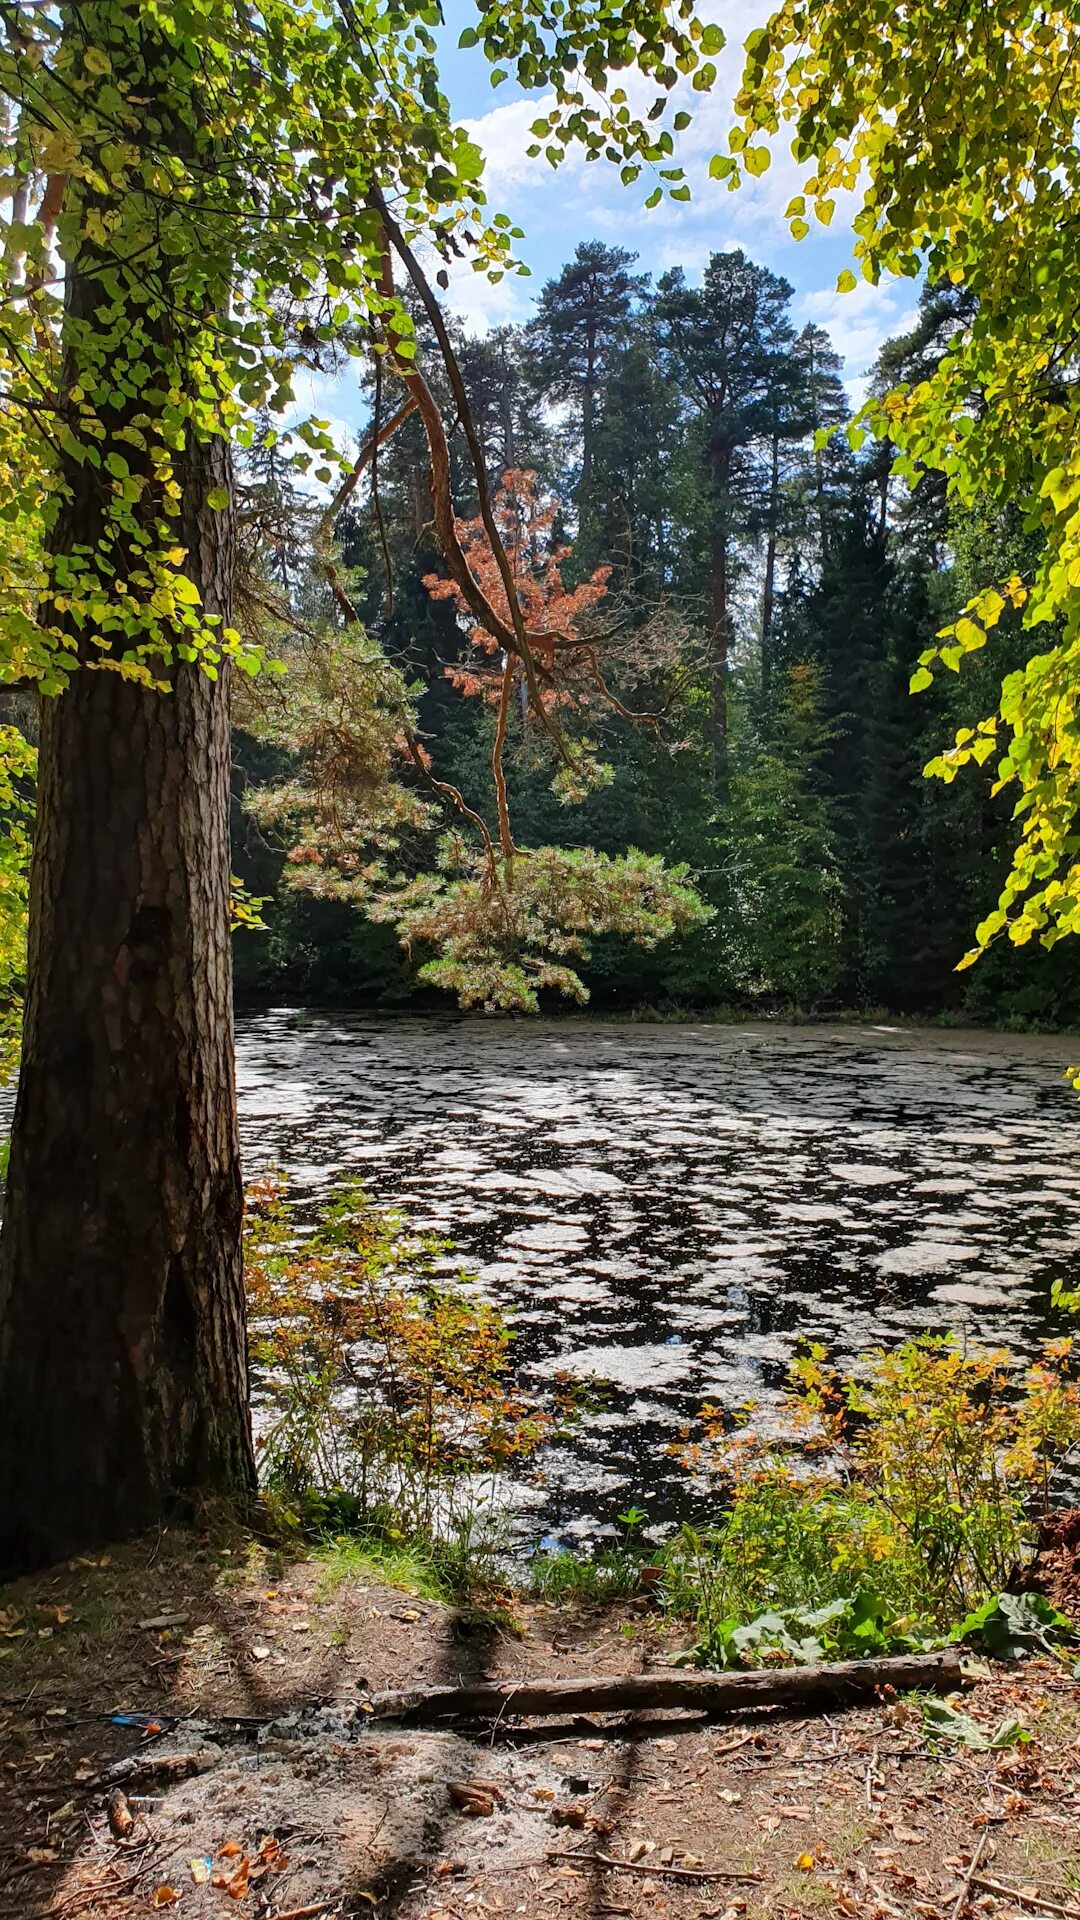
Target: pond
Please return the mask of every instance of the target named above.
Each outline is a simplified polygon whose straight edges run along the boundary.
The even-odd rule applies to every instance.
[[[609,1021],[380,1017],[276,1010],[240,1017],[237,1038],[245,1174],[283,1166],[298,1197],[313,1201],[339,1171],[360,1172],[374,1198],[402,1207],[415,1224],[449,1236],[486,1291],[514,1313],[515,1363],[528,1381],[563,1370],[612,1383],[571,1442],[548,1449],[536,1522],[570,1545],[608,1531],[622,1506],[643,1503],[660,1526],[696,1508],[683,1471],[666,1449],[706,1400],[727,1406],[774,1398],[799,1337],[822,1339],[841,1360],[930,1327],[1027,1352],[1045,1330],[1050,1280],[1080,1278],[1080,1102],[1063,1078],[1077,1041],[882,1026],[672,1025]]]

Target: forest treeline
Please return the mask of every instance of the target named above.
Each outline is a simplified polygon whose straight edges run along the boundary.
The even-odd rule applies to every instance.
[[[1027,657],[1016,615],[1004,618],[990,648],[913,699],[908,684],[919,654],[987,579],[1029,570],[1036,555],[1018,514],[975,514],[947,499],[941,475],[896,479],[891,445],[846,434],[851,412],[837,352],[821,327],[795,324],[790,285],[740,252],[714,253],[697,286],[677,268],[652,283],[629,252],[588,241],[544,288],[529,322],[472,338],[451,321],[457,358],[506,546],[531,618],[554,606],[596,649],[596,678],[560,717],[595,776],[567,794],[552,741],[521,698],[506,716],[505,781],[518,844],[642,853],[685,865],[711,914],[652,948],[604,933],[579,969],[595,1006],[752,1007],[820,1012],[870,1008],[1021,1023],[1080,1019],[1080,987],[1070,950],[995,945],[970,972],[954,971],[998,893],[1016,840],[1011,801],[976,778],[925,779],[926,762],[996,702],[1002,677]],[[482,810],[493,808],[492,742],[499,722],[494,643],[471,631],[434,535],[424,426],[413,416],[397,430],[335,520],[337,563],[353,604],[389,662],[420,687],[417,736],[434,772]],[[237,997],[401,1006],[415,1001],[423,941],[404,951],[394,930],[326,892],[260,805],[260,795],[288,780],[293,756],[259,726],[234,736],[235,866],[249,890],[266,898],[266,930],[236,942]],[[303,617],[326,618],[327,583],[312,554],[318,513],[264,423],[245,472],[246,513],[259,527],[274,591]],[[963,315],[963,291],[947,286],[925,294],[912,332],[886,345],[871,376],[879,393],[932,371]],[[489,560],[459,405],[443,390],[459,525],[475,573]],[[391,408],[373,374],[368,396],[377,426]],[[430,323],[418,304],[413,314],[422,353]]]

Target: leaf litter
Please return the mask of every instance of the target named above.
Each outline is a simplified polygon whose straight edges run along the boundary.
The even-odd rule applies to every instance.
[[[270,1583],[246,1563],[222,1587],[217,1554],[200,1589],[198,1544],[181,1538],[148,1580],[132,1548],[113,1562],[23,1585],[7,1617],[32,1618],[40,1606],[80,1609],[79,1582],[108,1580],[114,1613],[105,1636],[21,1640],[27,1664],[0,1715],[0,1817],[6,1848],[0,1914],[112,1919],[176,1907],[185,1918],[377,1911],[392,1888],[394,1920],[467,1920],[472,1912],[574,1920],[587,1909],[682,1920],[779,1920],[831,1911],[867,1920],[953,1920],[1003,1920],[1048,1913],[1080,1919],[1080,1696],[1069,1667],[1038,1652],[1013,1666],[983,1664],[965,1696],[931,1704],[899,1700],[811,1721],[767,1716],[739,1723],[602,1721],[573,1726],[418,1732],[349,1717],[361,1684],[398,1685],[444,1672],[451,1680],[634,1670],[669,1657],[673,1644],[646,1605],[576,1612],[530,1606],[519,1641],[494,1628],[462,1647],[449,1611],[426,1602],[421,1619],[370,1578],[325,1595],[317,1562],[299,1562]],[[199,1625],[178,1633],[180,1661],[163,1669],[140,1621],[179,1611]],[[109,1769],[118,1764],[143,1770],[123,1782],[136,1830],[121,1843],[108,1832]],[[252,1668],[250,1647],[277,1648],[292,1616],[308,1623],[310,1647]]]

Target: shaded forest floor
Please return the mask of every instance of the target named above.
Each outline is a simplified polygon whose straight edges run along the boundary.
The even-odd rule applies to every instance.
[[[464,1920],[471,1914],[736,1920],[837,1912],[876,1920],[920,1916],[1075,1914],[1080,1919],[1080,1685],[1055,1661],[988,1669],[965,1691],[964,1710],[985,1729],[1018,1716],[1034,1737],[997,1753],[928,1746],[920,1708],[904,1700],[809,1720],[771,1714],[725,1722],[649,1717],[498,1727],[470,1735],[364,1724],[357,1739],[341,1712],[363,1689],[477,1678],[635,1671],[671,1653],[679,1638],[643,1601],[613,1610],[521,1604],[517,1628],[385,1586],[343,1561],[285,1561],[237,1534],[228,1540],[178,1533],[83,1559],[0,1595],[0,1918],[10,1920],[176,1913],[194,1920],[225,1914],[310,1920],[377,1913],[401,1920]],[[107,1818],[110,1788],[120,1776],[135,1827],[118,1839]],[[1071,1546],[1049,1569],[1065,1586],[1076,1577]],[[113,1724],[117,1711],[149,1715],[161,1730]]]

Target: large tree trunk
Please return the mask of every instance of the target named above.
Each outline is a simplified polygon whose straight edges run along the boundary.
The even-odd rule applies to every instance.
[[[133,686],[111,672],[79,671],[64,694],[43,703],[24,1048],[0,1251],[0,1571],[26,1568],[155,1522],[192,1489],[242,1493],[252,1484],[240,1239],[241,1204],[231,1024],[228,809],[229,729],[226,683],[178,665],[168,695]],[[206,512],[188,564],[210,611],[222,610],[228,570],[214,515]]]
[[[0,1577],[159,1521],[194,1491],[246,1494],[254,1480],[248,1411],[240,1230],[242,1205],[232,1050],[228,819],[230,747],[227,675],[214,680],[183,662],[162,670],[171,690],[160,693],[94,667],[94,636],[74,631],[80,663],[66,691],[42,702],[37,817],[33,858],[24,1046],[0,1247]],[[206,612],[229,623],[233,564],[232,515],[210,510],[207,495],[230,484],[228,444],[190,432],[173,465],[183,502],[175,533]],[[94,551],[108,523],[108,490],[91,466],[67,462],[65,502],[50,542],[55,555]],[[80,377],[79,353],[106,300],[109,262],[87,242],[67,271],[67,388]],[[146,306],[129,315],[151,341],[170,342],[168,259],[160,260]],[[113,450],[135,463],[130,442],[111,439],[140,401],[107,411],[102,463]],[[142,44],[112,40],[113,69],[128,50],[139,78]],[[119,577],[142,552],[113,548]]]

